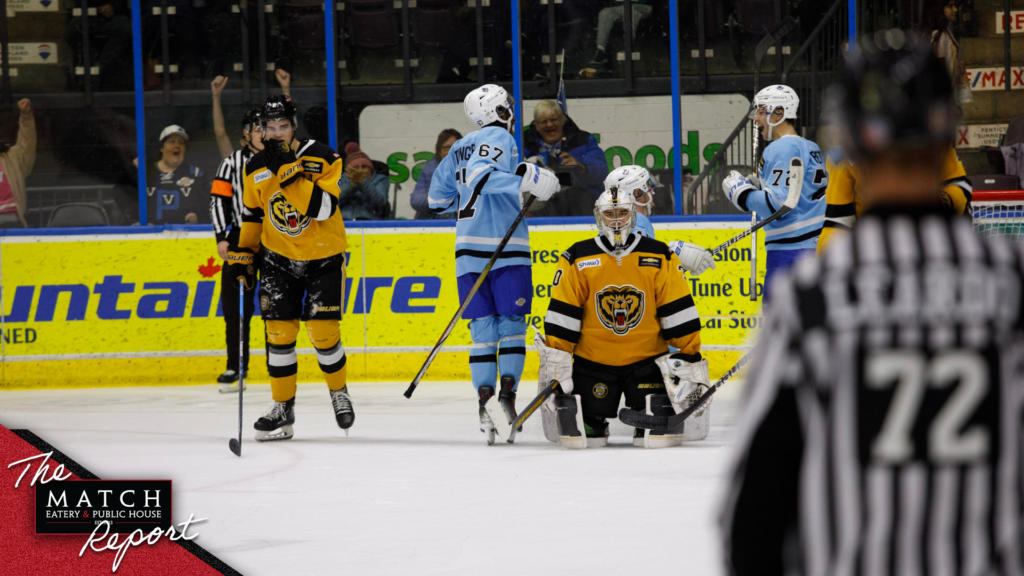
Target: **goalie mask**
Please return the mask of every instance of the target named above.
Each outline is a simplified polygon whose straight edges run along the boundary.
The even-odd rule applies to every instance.
[[[653,201],[655,184],[647,169],[641,166],[630,165],[617,168],[606,177],[604,183],[606,190],[614,186],[627,193],[631,193],[635,204],[646,208],[652,205]],[[646,196],[647,202],[640,202]]]
[[[479,127],[484,127],[497,122],[503,124],[507,131],[514,133],[515,117],[515,99],[503,88],[493,84],[488,84],[475,89],[464,98],[464,110],[469,120]],[[501,118],[507,114],[507,118]]]
[[[598,229],[607,239],[615,251],[625,248],[629,236],[636,224],[636,206],[632,194],[620,192],[618,187],[612,186],[600,195],[595,205],[594,213]]]

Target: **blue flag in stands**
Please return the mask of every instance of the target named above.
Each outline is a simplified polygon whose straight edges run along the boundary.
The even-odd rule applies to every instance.
[[[556,100],[561,109],[563,114],[567,114],[567,107],[565,90],[564,83],[564,79],[560,78],[559,89],[556,98]]]

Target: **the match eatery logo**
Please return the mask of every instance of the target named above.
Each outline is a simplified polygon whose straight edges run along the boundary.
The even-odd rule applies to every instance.
[[[138,529],[149,533],[155,528],[166,530],[171,527],[171,511],[172,497],[171,480],[64,480],[36,486],[36,534],[91,534],[98,524],[108,520],[111,524],[111,532],[130,533]]]

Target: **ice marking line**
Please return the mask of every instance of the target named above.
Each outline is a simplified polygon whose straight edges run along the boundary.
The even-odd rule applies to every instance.
[[[211,357],[226,357],[226,350],[196,350],[191,351],[114,352],[110,353],[54,354],[26,355],[12,355],[5,358],[5,362],[64,361],[145,358]],[[346,354],[393,353],[417,353],[430,352],[432,346],[371,346],[369,347],[345,347]],[[752,349],[753,345],[701,345],[702,350],[707,352],[742,351]],[[455,353],[470,352],[472,345],[461,346],[444,346],[442,351]],[[316,348],[297,348],[296,353],[301,356],[316,356]],[[265,356],[265,350],[251,350],[250,356]],[[536,348],[532,344],[526,347],[528,352],[535,352]]]

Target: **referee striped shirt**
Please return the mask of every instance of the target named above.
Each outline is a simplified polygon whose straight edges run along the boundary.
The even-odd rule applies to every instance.
[[[234,238],[241,226],[241,218],[243,206],[244,165],[255,154],[247,147],[235,152],[223,160],[219,166],[211,188],[211,195],[210,208],[214,231],[218,242],[228,240],[229,232],[229,227],[236,231],[231,234]]]
[[[807,260],[772,284],[772,304],[749,375],[748,403],[738,421],[738,452],[722,517],[730,574],[833,576],[1021,576],[1022,426],[1024,387],[1024,316],[1021,305],[1024,254],[1003,238],[979,238],[966,218],[942,216],[938,211],[870,213],[817,259]]]

